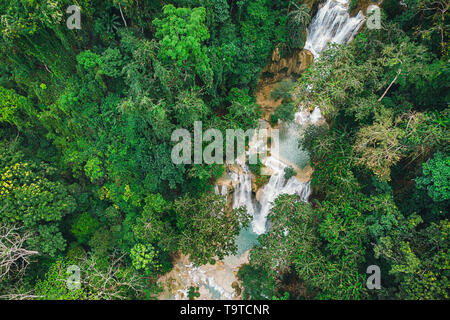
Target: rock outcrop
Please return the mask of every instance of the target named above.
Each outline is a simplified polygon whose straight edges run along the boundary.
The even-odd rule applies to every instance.
[[[277,82],[285,78],[293,76],[294,77],[301,75],[309,66],[312,62],[314,57],[310,51],[304,49],[296,50],[288,57],[283,58],[280,53],[280,49],[277,47],[274,51],[272,55],[271,62],[262,70],[262,74],[266,74],[268,73],[272,75],[272,81]]]

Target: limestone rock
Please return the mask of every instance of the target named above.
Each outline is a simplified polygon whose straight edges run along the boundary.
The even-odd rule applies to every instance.
[[[313,61],[313,56],[311,52],[305,49],[298,49],[294,50],[292,54],[288,57],[281,58],[278,46],[273,52],[271,62],[261,72],[266,73],[268,72],[274,75],[272,81],[279,81],[283,78],[289,77],[295,75],[299,75],[303,73]]]
[[[263,188],[260,188],[256,193],[256,200],[260,202],[261,200],[261,198],[263,194]]]
[[[242,290],[237,281],[234,281],[232,284],[232,288],[234,289],[237,296],[240,296],[242,291]]]

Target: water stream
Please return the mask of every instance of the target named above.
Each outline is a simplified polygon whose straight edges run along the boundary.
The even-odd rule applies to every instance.
[[[316,57],[320,56],[320,52],[326,49],[330,41],[338,44],[349,43],[354,37],[364,22],[365,18],[361,11],[354,17],[350,17],[348,10],[348,4],[349,0],[327,0],[325,4],[320,8],[312,20],[307,31],[307,40],[304,48],[308,50]]]
[[[262,160],[263,165],[267,168],[270,173],[270,178],[266,185],[260,190],[261,194],[258,200],[252,189],[252,175],[249,171],[246,165],[241,162],[240,166],[242,170],[239,172],[231,172],[230,176],[235,185],[233,196],[232,208],[236,208],[244,206],[252,217],[251,230],[244,230],[248,237],[252,238],[256,235],[261,235],[267,231],[267,217],[277,197],[282,194],[297,194],[302,201],[308,201],[310,193],[310,182],[302,182],[295,177],[285,179],[285,169],[292,164],[302,168],[308,161],[308,154],[298,147],[298,141],[302,133],[302,129],[311,123],[315,123],[322,118],[320,108],[316,108],[312,113],[303,110],[295,114],[295,119],[293,122],[280,124],[279,147],[279,153],[271,155]],[[261,145],[261,141],[257,139],[251,139],[249,149],[252,150],[252,144],[256,144]]]

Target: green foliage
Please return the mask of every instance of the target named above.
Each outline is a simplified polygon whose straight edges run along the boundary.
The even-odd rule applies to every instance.
[[[308,125],[304,130],[303,137],[300,139],[299,143],[299,147],[307,151],[308,151],[309,154],[313,154],[314,150],[314,147],[323,137],[327,133],[328,129],[326,125]]]
[[[403,129],[393,125],[392,112],[382,109],[383,114],[376,116],[376,121],[373,125],[361,128],[358,133],[354,148],[355,152],[359,155],[357,162],[371,169],[377,177],[383,180],[390,180],[390,168],[401,160],[403,147],[399,141],[404,137],[405,133]]]
[[[118,48],[107,48],[102,54],[100,61],[100,72],[104,75],[108,76],[112,78],[119,78],[122,74],[122,69],[124,65],[123,56]]]
[[[10,158],[11,149],[1,145],[0,150],[0,208],[0,221],[13,224],[17,224],[32,232],[33,236],[29,240],[31,247],[43,254],[54,256],[60,251],[65,249],[66,243],[60,231],[60,224],[64,216],[72,213],[75,209],[75,201],[69,191],[67,186],[58,175],[57,170],[53,167],[43,162],[38,164],[24,159],[21,156]]]
[[[248,90],[240,89],[236,88],[232,88],[227,98],[231,104],[229,108],[229,113],[225,117],[227,128],[241,129],[244,130],[255,128],[257,123],[257,119],[261,116],[261,111],[259,105],[255,104],[255,99],[250,95]]]
[[[419,177],[416,179],[417,189],[427,190],[428,195],[436,202],[445,201],[450,199],[450,157],[446,156],[442,153],[439,152],[434,155],[434,157],[427,162],[423,164],[423,177]]]
[[[75,261],[62,258],[58,258],[50,267],[42,280],[38,280],[34,288],[34,291],[39,300],[83,300],[88,299],[89,293],[82,287],[72,289],[67,286],[67,279],[73,275],[69,268],[72,265],[74,265]]]
[[[291,167],[286,167],[284,171],[284,177],[287,181],[288,180],[292,177],[297,175],[297,172]]]
[[[85,172],[90,178],[92,182],[94,182],[104,176],[104,174],[103,170],[101,166],[101,160],[98,158],[92,158],[87,161],[87,162],[84,168]]]
[[[138,240],[150,243],[157,243],[159,247],[169,251],[175,250],[177,246],[177,239],[176,232],[170,220],[167,219],[167,215],[169,207],[168,204],[160,194],[153,194],[155,195],[150,195],[145,199],[145,203],[141,216],[137,217],[137,222],[133,227],[133,234]]]
[[[162,267],[157,260],[157,257],[159,253],[152,245],[148,244],[146,245],[137,243],[131,250],[130,255],[133,265],[136,270],[142,270],[148,274],[155,274]]]
[[[270,119],[271,124],[273,125],[277,124],[279,120],[286,122],[291,121],[294,119],[295,110],[296,108],[294,104],[281,104],[275,111],[271,116]]]
[[[195,300],[196,297],[200,297],[199,288],[200,287],[190,287],[188,291],[188,296],[189,300]]]
[[[257,162],[256,164],[252,164],[248,162],[247,163],[248,169],[256,176],[260,176],[261,174],[261,170],[263,166],[263,165],[259,157],[257,157]]]
[[[274,89],[270,94],[272,99],[275,100],[282,99],[282,103],[287,103],[292,101],[292,90],[295,84],[292,80],[293,79],[284,79],[276,85]]]
[[[114,236],[111,232],[111,231],[106,228],[98,228],[91,237],[88,243],[91,248],[93,253],[99,256],[104,256],[110,251],[114,248],[115,241]]]
[[[211,77],[211,69],[209,63],[209,59],[206,53],[207,48],[201,44],[210,37],[208,30],[204,24],[206,17],[206,13],[205,8],[201,7],[192,9],[186,8],[176,8],[170,4],[163,7],[164,19],[157,18],[153,22],[157,29],[155,36],[159,40],[160,49],[158,57],[164,62],[168,63],[173,61],[179,68],[184,68],[188,71],[193,70],[207,82],[208,78]]]
[[[0,86],[0,123],[4,122],[15,125],[18,129],[22,129],[26,127],[30,126],[30,117],[34,116],[32,103],[25,97],[17,94],[13,89],[6,89]]]
[[[261,176],[256,176],[255,181],[255,183],[258,189],[262,187],[266,184],[267,184],[270,179],[270,176],[266,175],[259,175]]]
[[[310,8],[305,4],[299,5],[295,2],[291,0],[291,5],[295,8],[288,13],[288,19],[287,28],[289,36],[289,40],[288,43],[291,48],[303,48],[306,38],[306,30],[311,18],[310,13]]]
[[[80,215],[76,219],[72,226],[71,231],[80,243],[86,243],[89,239],[94,233],[99,228],[100,224],[89,212],[85,212]]]
[[[177,225],[180,234],[179,245],[180,250],[185,254],[190,256],[190,260],[199,265],[208,263],[212,258],[217,256],[219,259],[237,252],[237,247],[235,239],[242,227],[247,227],[249,223],[249,216],[243,208],[228,210],[225,206],[225,200],[220,196],[210,193],[205,193],[199,199],[184,197],[174,202],[173,207],[177,217]]]
[[[274,296],[273,295],[272,300],[278,300],[280,301],[285,300],[289,300],[290,296],[289,292],[284,292],[284,294],[280,297]]]
[[[366,231],[363,218],[358,209],[345,204],[336,206],[329,202],[324,203],[318,208],[313,210],[310,205],[300,202],[297,196],[282,195],[275,202],[275,207],[271,210],[269,217],[273,224],[269,232],[259,237],[260,246],[251,251],[251,264],[265,269],[270,275],[280,278],[294,267],[298,275],[306,285],[309,291],[318,291],[317,298],[326,299],[359,299],[365,296],[364,277],[359,271],[358,265],[364,260],[365,248],[364,244]]]
[[[358,0],[351,0],[349,6],[349,10],[350,12],[354,10],[358,4]]]
[[[38,280],[34,288],[33,292],[37,299],[48,300],[104,300],[119,299],[150,298],[154,294],[159,292],[158,287],[154,285],[149,285],[145,279],[131,268],[125,265],[123,259],[115,255],[111,255],[108,260],[100,259],[95,256],[85,257],[77,255],[71,258],[60,258],[52,263],[42,279]],[[80,271],[80,277],[78,280],[73,271],[78,267]],[[80,286],[69,288],[68,283],[68,279],[71,285],[76,285],[76,281]],[[108,266],[109,262],[113,268]]]
[[[445,266],[446,244],[441,243],[446,237],[446,219],[441,220],[445,210],[445,165],[447,160],[442,152],[434,158],[423,164],[423,176],[416,178],[417,191],[411,183],[419,171],[422,159],[429,159],[434,150],[445,150],[445,145],[448,114],[445,104],[433,91],[446,95],[440,88],[439,78],[448,72],[440,67],[441,75],[435,74],[435,64],[441,63],[420,44],[413,41],[399,30],[397,25],[388,22],[383,32],[365,30],[348,46],[332,47],[321,56],[301,78],[298,86],[300,101],[320,105],[329,126],[307,127],[300,145],[309,152],[314,171],[312,185],[316,199],[313,210],[318,223],[299,221],[298,225],[308,226],[310,238],[306,238],[309,245],[299,244],[300,252],[294,263],[298,275],[318,298],[353,298],[440,299],[447,297],[448,273]],[[382,290],[369,292],[364,289],[365,275],[360,273],[369,264],[379,265],[385,275]],[[267,259],[267,250],[258,249],[251,258],[256,264]],[[281,245],[272,239],[268,244],[273,248]],[[277,258],[289,256],[283,248]],[[397,31],[398,37],[387,36]],[[333,270],[325,275],[320,270]],[[427,87],[432,82],[435,89]]]
[[[230,1],[222,0],[139,1],[125,0],[99,1],[81,0],[76,2],[82,9],[82,30],[70,30],[65,27],[67,1],[27,1],[5,0],[0,3],[0,223],[20,227],[20,234],[29,236],[23,247],[37,252],[26,271],[0,283],[1,294],[29,292],[41,299],[149,299],[160,291],[154,277],[172,269],[172,254],[182,251],[196,264],[211,263],[237,251],[236,237],[249,220],[244,208],[231,210],[222,198],[211,193],[213,182],[224,174],[224,165],[173,165],[171,134],[176,127],[191,130],[195,121],[203,121],[203,128],[254,129],[262,113],[253,96],[262,69],[269,61],[275,47],[285,55],[302,49],[311,15],[309,3],[275,0]],[[280,82],[270,96],[283,102],[270,119],[272,123],[292,120],[297,107],[320,106],[328,124],[308,126],[303,132],[302,147],[309,152],[313,169],[311,205],[303,203],[295,196],[279,196],[269,215],[271,229],[259,238],[260,245],[251,251],[250,263],[239,270],[245,299],[315,298],[320,299],[448,299],[449,276],[448,255],[448,128],[449,124],[448,5],[442,0],[404,0],[405,6],[396,1],[383,1],[382,30],[364,28],[350,44],[334,45],[320,55],[296,83],[288,80]],[[382,268],[382,290],[365,290],[366,268],[371,263]],[[82,287],[72,292],[66,288],[67,267],[74,263],[82,269]],[[260,175],[261,162],[250,167],[260,188],[270,177]],[[284,177],[289,178],[295,173],[288,167]],[[354,11],[358,1],[351,0],[349,7]],[[190,297],[197,296],[197,290],[189,289]]]
[[[269,299],[273,296],[275,292],[276,286],[274,278],[270,276],[270,274],[261,268],[256,268],[248,264],[244,264],[239,270],[237,274],[238,277],[241,281],[244,289],[242,293],[242,298],[246,300],[252,299],[253,300],[264,300]]]
[[[418,226],[423,220],[418,216],[413,216],[408,219],[398,216],[401,226],[402,227],[393,229],[390,233],[383,237],[380,237],[374,249],[376,257],[381,257],[391,263],[390,266],[389,274],[393,275],[398,286],[396,297],[400,299],[448,299],[449,274],[448,269],[448,260],[446,257],[448,254],[448,235],[449,223],[447,219],[441,220],[439,224],[432,223],[427,228],[419,229]]]

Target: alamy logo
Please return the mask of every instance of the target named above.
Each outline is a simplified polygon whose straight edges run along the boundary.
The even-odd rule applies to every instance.
[[[76,29],[81,29],[81,8],[75,5],[71,5],[67,8],[66,13],[71,14],[68,18],[66,22],[67,27],[71,30]]]
[[[66,279],[67,288],[70,290],[75,290],[80,289],[81,285],[80,268],[76,265],[70,265],[67,269],[67,273],[71,275]]]
[[[366,271],[367,274],[371,274],[367,279],[366,285],[369,290],[377,289],[381,289],[381,274],[379,266],[375,265],[369,265]]]
[[[368,29],[381,29],[381,9],[376,6],[374,6],[370,5],[367,9],[367,19],[366,24]]]
[[[224,141],[222,132],[217,129],[207,129],[204,133],[202,130],[202,122],[197,120],[194,124],[194,135],[193,144],[191,133],[186,129],[178,129],[172,132],[171,140],[178,143],[172,149],[171,157],[173,164],[200,164],[204,163],[209,164],[224,164],[222,163],[232,164],[236,163],[236,157],[245,154],[245,149],[246,141],[254,140],[256,137],[256,143],[250,144],[248,152],[248,163],[253,164],[257,164],[258,157],[265,158],[270,149],[271,155],[279,155],[279,134],[277,129],[250,129],[244,132],[242,129],[227,129],[225,135],[225,153],[224,150]],[[203,149],[204,142],[210,143]],[[192,148],[194,152],[194,156],[192,159]],[[270,148],[268,147],[270,140]]]

